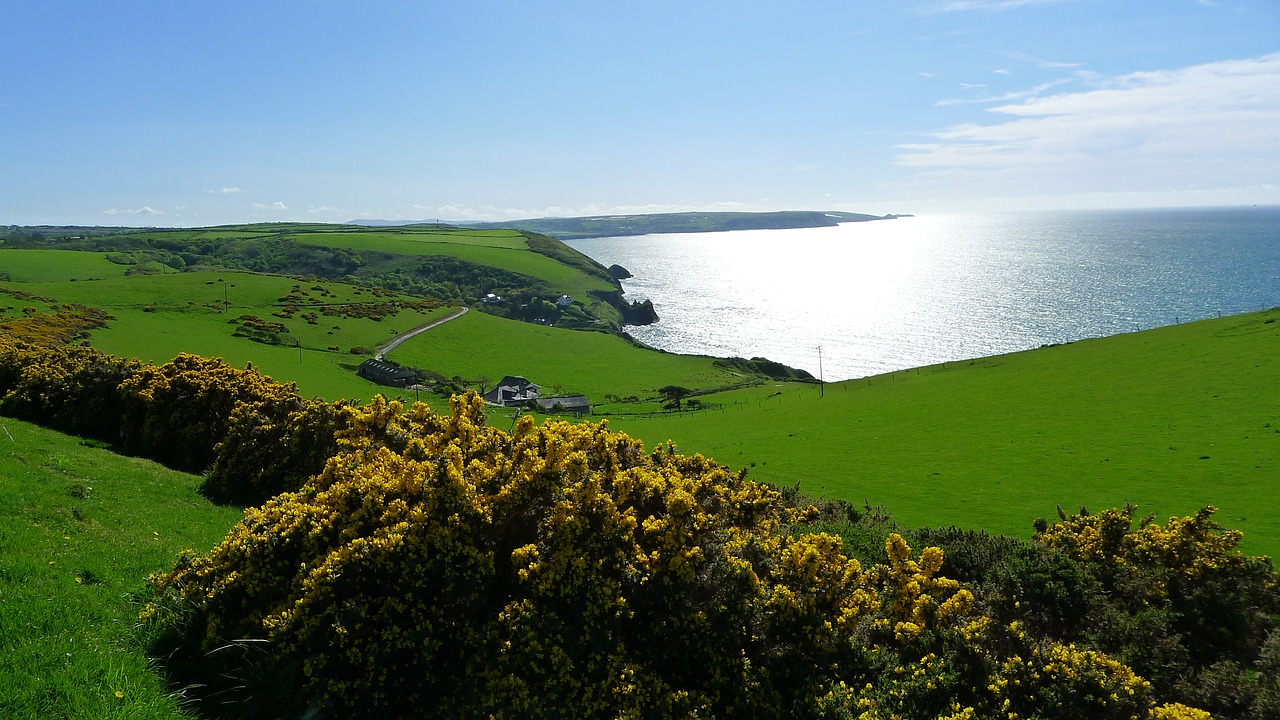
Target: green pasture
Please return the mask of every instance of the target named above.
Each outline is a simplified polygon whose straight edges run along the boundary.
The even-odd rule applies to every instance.
[[[200,478],[171,471],[153,463],[82,445],[80,440],[8,418],[0,418],[0,718],[170,718],[183,716],[178,700],[145,654],[138,629],[139,595],[149,574],[170,569],[178,552],[185,548],[206,552],[242,517],[238,510],[212,505],[197,494]]]
[[[66,250],[24,250],[6,249],[0,252],[0,280],[7,274],[9,281],[17,283],[29,283],[123,277],[128,267],[110,262],[107,258],[107,253],[100,253]]]
[[[455,308],[428,310],[405,309],[382,320],[320,315],[322,307],[395,299],[342,283],[303,281],[285,277],[232,272],[123,276],[87,281],[0,283],[4,287],[27,291],[63,303],[78,303],[107,310],[114,318],[107,327],[93,331],[91,343],[103,352],[160,364],[183,352],[221,358],[240,368],[251,362],[263,372],[279,380],[296,383],[304,396],[368,399],[386,389],[356,376],[354,370],[367,356],[349,353],[353,346],[373,350],[399,334],[443,317]],[[238,327],[233,321],[243,315],[255,315],[263,320],[283,323],[290,332],[280,335],[280,344],[267,344],[234,335]],[[39,257],[25,255],[45,251],[5,251],[1,258],[22,257],[25,263],[10,263],[17,267],[38,265]],[[291,294],[299,311],[290,319],[272,315],[286,304],[280,299]],[[0,295],[0,307],[40,305]],[[301,314],[316,312],[316,324],[308,323]]]
[[[473,311],[464,316],[407,341],[387,356],[403,365],[432,370],[448,377],[456,375],[472,381],[484,376],[495,382],[505,375],[520,375],[543,387],[542,394],[585,394],[595,403],[605,403],[605,395],[635,396],[643,400],[657,401],[657,388],[676,383],[693,389],[709,389],[743,383],[745,378],[713,365],[713,358],[670,354],[636,347],[615,336],[522,323]]]
[[[687,452],[701,452],[735,468],[747,466],[754,477],[860,503],[885,504],[905,525],[958,525],[1026,536],[1035,517],[1053,517],[1056,506],[1100,508],[1134,502],[1145,512],[1188,514],[1205,503],[1220,506],[1222,523],[1244,530],[1251,550],[1280,552],[1280,508],[1270,492],[1280,448],[1280,409],[1275,358],[1280,357],[1280,311],[1224,318],[996,357],[947,364],[825,386],[771,382],[723,392],[710,392],[750,381],[706,359],[638,349],[613,336],[513,322],[475,311],[408,341],[388,356],[397,362],[473,382],[521,374],[553,394],[585,394],[620,428],[652,444],[671,439]],[[294,301],[302,312],[317,305],[375,300],[370,291],[344,285],[245,273],[178,273],[127,277],[99,253],[0,249],[0,265],[14,280],[1,286],[102,308],[116,316],[109,327],[94,332],[92,344],[107,352],[159,363],[183,351],[221,357],[238,367],[250,362],[279,380],[296,382],[306,396],[368,398],[383,389],[353,375],[363,357],[347,352],[354,345],[369,348],[451,311],[406,311],[382,321],[319,316],[317,323],[271,317],[296,284],[307,297]],[[658,413],[657,390],[664,385],[681,385],[706,394],[697,398],[714,408],[692,413]],[[289,327],[278,346],[234,336],[233,318],[249,313]],[[7,318],[34,304],[7,296],[0,305]],[[531,252],[472,245],[473,250],[543,258]],[[609,403],[606,396],[637,397],[640,403]]]
[[[652,443],[673,439],[682,452],[700,452],[734,468],[749,467],[752,478],[800,487],[813,494],[883,505],[908,526],[955,525],[1026,536],[1035,517],[1054,518],[1057,503],[1070,512],[1082,505],[1096,509],[1135,502],[1142,513],[1187,514],[1208,503],[1220,507],[1219,522],[1244,531],[1246,550],[1280,556],[1280,501],[1273,489],[1280,470],[1280,311],[1271,310],[827,385],[820,398],[818,386],[778,385],[774,397],[760,397],[760,389],[724,396],[724,409],[644,418],[615,418],[610,426]]]
[[[571,294],[584,301],[588,290],[611,291],[617,289],[603,280],[587,276],[582,271],[530,250],[522,236],[514,232],[480,231],[440,233],[424,231],[387,231],[302,233],[285,235],[298,243],[411,256],[422,255],[436,255],[457,257],[464,260],[542,279],[555,289]]]
[[[359,230],[350,229],[321,232],[291,233],[283,236],[301,243],[408,255],[425,254],[436,254],[423,249],[423,245],[462,245],[520,250],[527,250],[528,246],[523,236],[513,230],[469,231],[465,230],[422,228],[414,227],[397,229]]]

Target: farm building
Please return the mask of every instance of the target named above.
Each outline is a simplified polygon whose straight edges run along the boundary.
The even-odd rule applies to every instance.
[[[405,387],[416,382],[417,378],[414,372],[383,360],[369,359],[363,362],[357,370],[357,374],[361,377],[379,384],[395,387]]]
[[[546,412],[556,413],[565,412],[580,416],[590,414],[591,408],[589,400],[585,395],[538,398],[536,402],[540,409]]]
[[[523,405],[539,397],[540,387],[520,376],[511,376],[507,375],[493,389],[483,395],[483,399],[486,403],[500,406]]]

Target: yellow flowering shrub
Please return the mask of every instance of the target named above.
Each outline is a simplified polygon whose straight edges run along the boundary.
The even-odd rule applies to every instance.
[[[322,471],[327,460],[339,450],[335,436],[352,405],[344,401],[330,403],[302,398],[295,393],[285,392],[236,404],[228,420],[225,434],[215,449],[215,457],[203,488],[204,493],[215,500],[246,505],[260,504],[279,493],[298,489],[308,480]]]
[[[1208,505],[1190,517],[1170,517],[1163,526],[1149,517],[1134,525],[1134,506],[1069,517],[1037,534],[1037,543],[1073,557],[1100,586],[1082,626],[1081,639],[1132,668],[1151,681],[1157,698],[1199,706],[1231,718],[1255,702],[1261,703],[1276,679],[1263,673],[1241,673],[1238,668],[1256,666],[1261,660],[1264,641],[1275,629],[1280,606],[1280,588],[1270,559],[1246,556],[1238,550],[1241,532],[1224,529],[1212,519],[1216,509]],[[1234,674],[1241,676],[1220,692],[1208,692]]]
[[[136,361],[118,359],[84,346],[28,341],[9,335],[6,328],[0,335],[0,413],[37,423],[66,432],[113,442],[118,441],[121,433],[123,404],[117,389],[120,383],[144,367]]]
[[[882,628],[891,629],[896,641],[913,640],[926,630],[967,618],[973,607],[974,597],[970,590],[961,587],[957,581],[937,575],[943,563],[943,552],[937,547],[926,547],[917,558],[912,559],[912,551],[904,538],[896,533],[891,533],[886,542],[887,565],[876,567],[873,571],[878,582],[884,586],[883,592],[886,611],[879,621]]]
[[[209,359],[184,353],[161,366],[144,366],[120,383],[119,389],[126,401],[124,443],[127,450],[157,460],[177,469],[198,472],[208,469],[216,457],[215,447],[227,434],[228,423],[239,405],[262,400],[282,401],[297,395],[295,386],[278,383],[250,366],[244,369],[234,368],[219,358]]]
[[[1137,720],[1148,717],[1152,704],[1150,684],[1127,666],[1099,652],[1053,641],[1031,646],[1027,653],[1006,658],[992,674],[988,688],[992,693],[992,707],[1006,717],[1059,717]]]
[[[1209,712],[1196,708],[1186,706],[1180,703],[1168,703],[1155,708],[1151,714],[1151,720],[1213,720]]]
[[[404,411],[385,401],[347,410],[353,422],[338,435],[343,449],[312,482],[252,509],[219,546],[205,556],[188,556],[171,572],[152,580],[157,595],[146,615],[163,618],[175,608],[189,607],[188,652],[207,652],[246,637],[266,640],[279,668],[293,667],[307,700],[342,717],[357,713],[515,717],[682,716],[759,717],[809,702],[825,677],[855,652],[847,634],[878,602],[859,563],[842,556],[838,539],[820,535],[792,538],[783,529],[796,515],[782,507],[778,493],[699,456],[682,456],[662,447],[649,454],[638,441],[599,425],[521,420],[511,434],[485,425],[479,398],[454,397],[449,417],[436,416],[420,404]]]

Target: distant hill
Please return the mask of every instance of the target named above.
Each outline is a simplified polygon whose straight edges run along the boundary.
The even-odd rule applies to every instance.
[[[893,219],[907,215],[878,215],[832,211],[780,211],[776,212],[698,212],[529,219],[497,222],[449,222],[448,225],[461,225],[481,229],[513,229],[540,233],[562,239],[672,233],[690,233],[756,229],[784,229],[834,226],[843,223]],[[400,222],[381,220],[354,220],[349,223],[374,227],[401,225],[436,224],[436,221]]]

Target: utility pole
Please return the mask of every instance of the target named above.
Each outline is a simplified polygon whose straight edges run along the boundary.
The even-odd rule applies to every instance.
[[[822,346],[819,344],[817,348],[819,357],[819,370],[820,392],[820,398],[824,397],[825,383],[823,377],[822,350]]]

